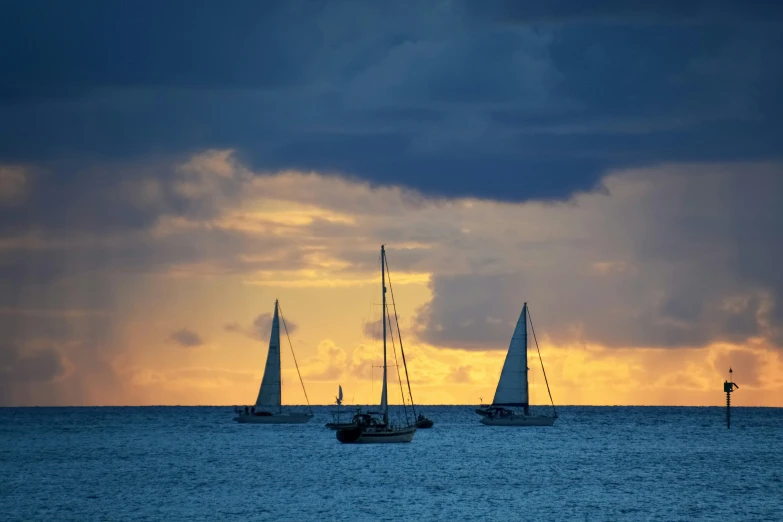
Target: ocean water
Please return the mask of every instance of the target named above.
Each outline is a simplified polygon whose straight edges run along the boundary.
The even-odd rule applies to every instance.
[[[322,426],[331,419],[329,408],[317,407],[315,418],[307,425],[241,425],[233,422],[231,407],[0,408],[0,520],[590,520],[783,520],[783,409],[732,408],[732,429],[726,430],[723,408],[611,407],[561,407],[554,427],[510,428],[482,426],[472,407],[419,407],[436,424],[432,430],[419,430],[411,444],[343,445],[336,441],[334,432]]]

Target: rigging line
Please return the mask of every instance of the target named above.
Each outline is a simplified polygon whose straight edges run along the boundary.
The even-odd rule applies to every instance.
[[[310,404],[299,368],[295,356],[286,323],[284,317],[282,309],[278,301],[278,306],[280,314],[289,344],[294,362],[303,390],[310,413],[312,414],[312,409]]]
[[[377,329],[374,321],[375,305],[374,301],[375,297],[375,289],[370,294],[367,314],[363,316],[362,340],[364,343],[366,340],[369,345],[371,359],[375,359],[375,353],[377,337]],[[355,374],[352,382],[353,388],[351,403],[356,405],[356,399],[355,399],[362,370],[361,365]],[[370,400],[368,404],[372,404],[372,397],[374,397],[374,367],[371,360],[371,387]],[[367,325],[371,325],[368,330]]]
[[[396,350],[396,346],[393,335],[391,337],[393,347],[393,351],[395,359],[395,364],[396,370],[398,374],[398,379],[400,388],[402,403],[406,420],[406,423],[409,423],[405,398],[401,380],[401,374],[399,370],[399,367]],[[391,320],[390,316],[387,316],[388,322],[390,328],[392,327]]]
[[[396,370],[398,374],[398,378],[401,394],[402,403],[406,420],[406,423],[409,423],[406,401],[401,381],[401,373],[399,369],[399,362],[397,356],[395,343],[393,333],[393,326],[391,322],[391,315],[387,313],[387,317],[385,318],[388,322],[389,329],[392,333],[391,337],[394,353]],[[396,306],[392,294],[392,305]],[[388,262],[386,266],[387,270],[387,279],[388,277]],[[390,284],[390,293],[391,291],[391,282]],[[399,336],[399,328],[398,330],[398,338]],[[411,399],[411,407],[412,405],[412,397]],[[401,349],[402,351],[402,344]],[[415,419],[415,412],[414,417]]]
[[[532,320],[532,316],[530,315],[529,306],[527,308],[528,317],[530,322],[531,331],[533,335],[542,369],[542,371],[545,381],[555,417],[557,417],[556,409],[554,403],[545,370],[540,352],[540,350],[535,333]]]
[[[388,259],[386,259],[387,277],[389,281],[389,287],[392,300],[392,304],[394,311],[396,325],[401,347],[401,351],[406,375],[406,380],[408,388],[411,405],[413,412],[414,419],[416,418],[415,405],[413,398],[407,366],[403,345],[396,306],[396,301],[395,301],[388,263]]]

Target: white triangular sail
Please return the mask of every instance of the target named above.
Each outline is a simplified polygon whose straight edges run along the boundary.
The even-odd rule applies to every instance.
[[[276,300],[268,352],[264,373],[255,407],[277,408],[281,408],[281,372],[280,339],[278,308],[278,303]]]
[[[512,337],[494,397],[492,406],[528,406],[527,345],[527,304],[525,303]]]

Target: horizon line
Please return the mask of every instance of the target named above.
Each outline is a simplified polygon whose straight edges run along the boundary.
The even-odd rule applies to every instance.
[[[140,405],[118,404],[105,404],[103,405],[0,405],[0,409],[43,408],[132,408],[189,407],[226,408],[242,407],[246,405],[226,404],[154,404]],[[565,404],[556,406],[556,408],[570,408],[579,407],[602,408],[626,407],[643,408],[725,408],[725,405],[680,405],[646,404]],[[443,404],[423,404],[415,405],[419,407],[487,407],[491,404]],[[732,409],[737,408],[762,408],[779,409],[783,406],[743,405],[731,405]],[[344,405],[341,407],[346,410],[358,407],[378,406],[374,404],[356,404],[348,406]],[[315,404],[308,407],[336,407],[336,404]],[[283,405],[287,408],[307,408],[309,405]],[[538,408],[550,408],[552,405],[529,405]],[[402,404],[390,404],[389,407],[402,407]]]

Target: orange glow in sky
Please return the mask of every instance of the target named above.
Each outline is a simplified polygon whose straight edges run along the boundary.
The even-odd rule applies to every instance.
[[[657,258],[648,262],[638,254],[656,235],[657,198],[669,198],[689,188],[663,168],[652,183],[646,172],[619,173],[605,178],[606,192],[580,195],[561,205],[502,203],[468,199],[434,200],[394,187],[375,188],[341,178],[294,172],[256,175],[237,162],[229,151],[213,151],[196,156],[180,167],[170,188],[143,176],[121,194],[139,206],[156,208],[167,189],[211,210],[202,217],[162,214],[144,235],[86,233],[81,237],[57,238],[32,234],[4,240],[3,249],[23,252],[46,251],[65,260],[66,274],[47,289],[49,308],[21,306],[0,309],[0,316],[24,326],[11,371],[34,373],[49,363],[51,371],[38,379],[9,381],[4,399],[8,404],[249,405],[257,394],[266,356],[269,329],[262,320],[279,298],[311,404],[331,404],[338,385],[344,386],[346,403],[365,404],[379,402],[380,343],[366,330],[378,317],[379,297],[378,248],[386,242],[415,402],[422,404],[474,404],[491,401],[516,318],[524,301],[529,300],[554,401],[561,405],[722,405],[722,385],[730,365],[740,389],[733,397],[735,405],[783,406],[783,357],[773,340],[779,335],[769,316],[774,303],[763,289],[729,288],[700,309],[697,319],[679,319],[692,308],[681,285]],[[305,403],[285,337],[283,341],[283,401],[288,404]],[[82,268],[83,252],[97,244],[117,251],[100,269]],[[537,360],[531,352],[531,400],[538,405],[549,402]],[[130,263],[139,251],[149,256],[144,266]],[[733,327],[740,318],[753,327]]]

